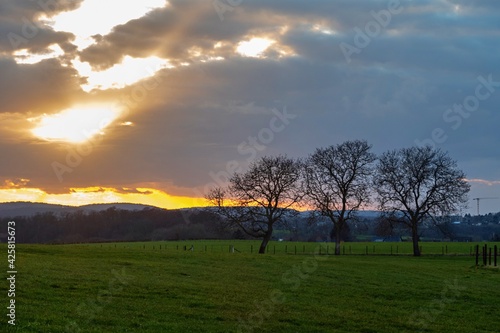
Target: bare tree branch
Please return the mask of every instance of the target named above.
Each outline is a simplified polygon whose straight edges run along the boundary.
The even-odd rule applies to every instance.
[[[386,152],[380,158],[376,170],[374,182],[380,209],[408,226],[412,231],[414,255],[419,257],[420,251],[418,244],[418,226],[426,219],[433,220],[436,216],[455,212],[466,205],[470,186],[465,180],[465,173],[457,168],[457,163],[441,150],[427,146],[425,147],[414,147]]]
[[[329,218],[333,224],[334,232],[336,239],[336,247],[335,254],[340,254],[341,233],[347,222],[355,217],[354,213],[369,201],[370,189],[370,178],[372,171],[372,164],[376,158],[374,154],[370,152],[371,146],[365,141],[348,141],[338,145],[316,150],[308,159],[305,165],[304,190],[310,203],[321,215]]]
[[[274,224],[278,222],[286,223],[286,219],[296,213],[292,208],[298,205],[303,196],[300,190],[301,162],[284,156],[264,157],[250,166],[248,172],[233,175],[230,180],[230,184],[227,189],[217,188],[211,191],[207,198],[214,205],[218,207],[218,212],[231,224],[240,228],[250,236],[263,239],[258,253],[264,253],[268,243],[272,236]]]

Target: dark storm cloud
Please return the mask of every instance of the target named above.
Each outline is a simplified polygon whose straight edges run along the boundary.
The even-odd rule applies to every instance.
[[[46,48],[52,44],[58,44],[64,49],[72,48],[70,42],[74,37],[72,34],[64,32],[57,32],[45,24],[44,17],[49,17],[61,12],[71,10],[78,8],[83,0],[69,1],[71,0],[20,0],[16,1],[0,0],[0,53],[8,54],[16,50],[27,49],[34,53],[42,53]]]
[[[83,80],[77,76],[77,72],[73,69],[68,67],[63,67],[59,61],[55,59],[49,59],[33,65],[21,64],[17,64],[13,59],[0,57],[0,112],[19,113],[29,114],[27,113],[39,114],[45,112],[50,113],[54,113],[60,110],[60,108],[71,104],[73,99],[81,93],[80,85]]]
[[[95,36],[96,43],[88,48],[81,52],[81,59],[88,62],[95,68],[104,69],[120,62],[125,55],[137,57],[145,57],[153,54],[176,61],[186,61],[190,59],[189,49],[196,46],[206,55],[210,54],[216,42],[222,40],[235,40],[246,33],[257,22],[249,23],[241,22],[230,27],[222,25],[210,2],[188,1],[171,1],[168,7],[156,10],[141,18],[116,27],[108,36]]]

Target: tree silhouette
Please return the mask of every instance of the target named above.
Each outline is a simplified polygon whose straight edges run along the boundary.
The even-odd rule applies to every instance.
[[[396,221],[400,221],[410,228],[413,240],[413,250],[414,256],[420,256],[418,226],[427,219],[432,220],[436,217],[456,212],[467,204],[467,195],[471,186],[466,182],[464,172],[458,169],[457,163],[441,150],[427,146],[425,147],[413,147],[390,151],[383,154],[379,159],[374,179],[374,183],[378,198],[380,209],[387,213],[387,217]]]
[[[371,146],[365,141],[357,140],[355,141],[347,141],[338,145],[317,149],[307,160],[305,164],[305,193],[309,202],[321,216],[327,217],[333,224],[332,235],[336,243],[335,254],[340,255],[340,244],[344,230],[347,226],[348,221],[353,219],[357,210],[368,201],[370,189],[370,177],[372,170],[372,164],[377,157],[370,152]]]
[[[277,222],[286,223],[286,219],[297,213],[292,208],[298,204],[302,196],[300,190],[301,162],[281,155],[274,157],[264,157],[251,165],[248,171],[240,174],[236,173],[231,177],[229,186],[225,188],[214,188],[206,198],[213,204],[218,207],[218,211],[230,225],[239,227],[247,234],[256,238],[263,238],[258,253],[265,253],[266,247],[272,236],[274,226]]]

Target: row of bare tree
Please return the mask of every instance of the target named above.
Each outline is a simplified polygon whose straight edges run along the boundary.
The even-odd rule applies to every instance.
[[[449,157],[447,153],[429,146],[405,148],[386,152],[378,157],[372,152],[372,146],[365,141],[356,140],[318,149],[306,159],[294,159],[282,155],[262,158],[251,165],[247,171],[233,174],[228,186],[213,189],[207,197],[229,225],[238,227],[250,236],[263,239],[258,253],[264,253],[273,233],[273,227],[278,223],[286,224],[286,220],[301,210],[311,210],[313,215],[327,217],[332,223],[336,243],[335,254],[340,254],[340,244],[342,231],[348,222],[356,217],[356,211],[370,207],[379,209],[384,218],[393,223],[404,223],[412,232],[414,256],[420,256],[418,241],[418,227],[423,221],[456,212],[461,208],[465,207],[470,186],[466,181],[464,172],[459,169],[455,160]]]

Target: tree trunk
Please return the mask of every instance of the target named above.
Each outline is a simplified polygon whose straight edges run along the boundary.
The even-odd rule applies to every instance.
[[[341,231],[340,224],[338,223],[334,226],[335,232],[335,255],[339,255],[341,254],[340,250],[341,238]]]
[[[414,221],[412,221],[412,232],[413,250],[413,255],[415,256],[419,256],[421,255],[419,245],[418,226],[418,222]]]
[[[259,254],[264,254],[266,250],[266,248],[270,240],[272,235],[272,231],[268,231],[264,237],[260,246],[259,250]]]

